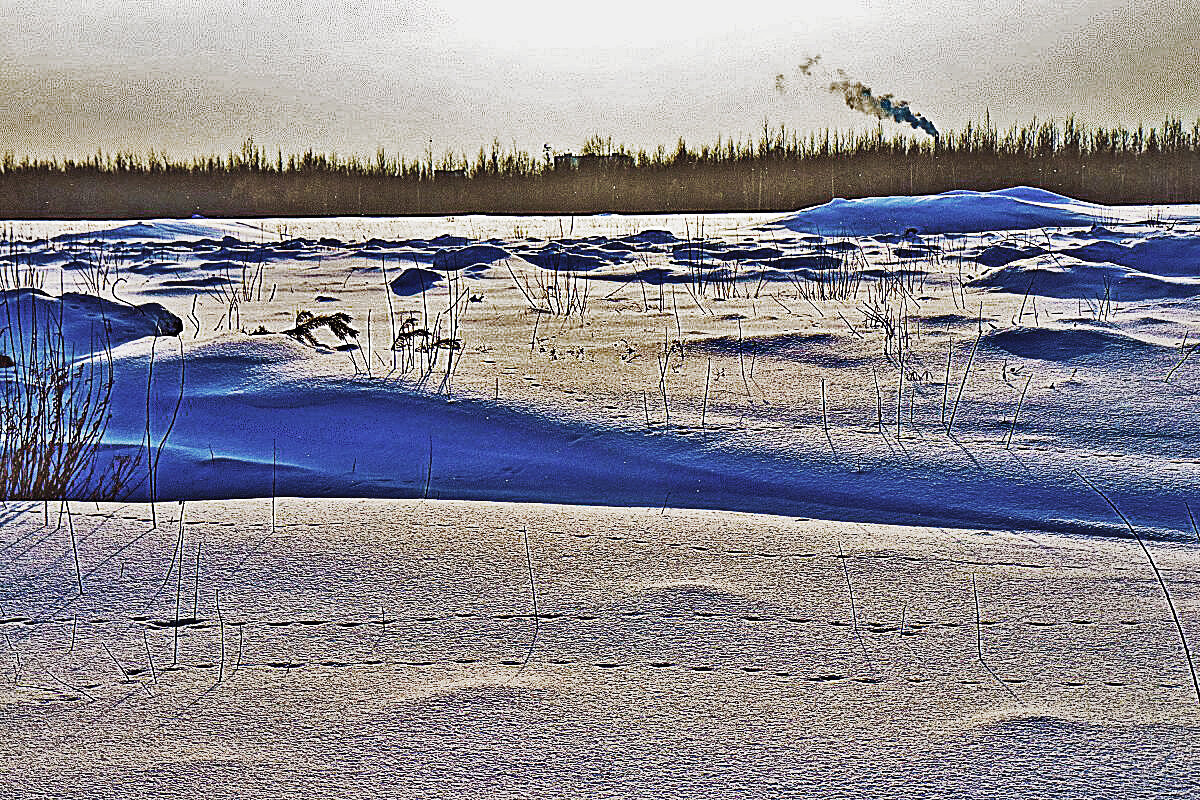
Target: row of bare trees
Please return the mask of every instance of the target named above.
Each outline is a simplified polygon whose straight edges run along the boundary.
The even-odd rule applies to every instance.
[[[80,160],[39,159],[5,154],[0,161],[0,218],[56,218],[172,216],[377,215],[469,213],[526,213],[669,212],[795,209],[841,197],[929,193],[965,188],[984,190],[1023,184],[1103,203],[1163,203],[1200,201],[1200,121],[1187,128],[1175,118],[1153,128],[1086,128],[1071,118],[997,129],[987,121],[931,138],[884,134],[883,129],[802,134],[784,129],[764,129],[758,139],[725,139],[696,148],[681,140],[673,147],[633,153],[598,135],[587,140],[581,153],[631,155],[632,166],[555,170],[552,161],[494,142],[473,157],[451,154],[410,159],[380,150],[373,159],[309,151],[297,155],[271,154],[249,139],[238,152],[175,161],[163,154],[102,153]]]

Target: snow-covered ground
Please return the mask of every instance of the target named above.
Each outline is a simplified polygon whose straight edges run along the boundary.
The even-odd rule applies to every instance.
[[[44,526],[41,508],[12,509],[4,528],[0,782],[16,797],[732,797],[1193,797],[1200,782],[1197,705],[1177,633],[1136,543],[1113,539],[862,525],[730,513],[447,501],[281,500],[266,500],[188,502],[181,506],[162,503],[154,531],[146,506],[74,504],[72,519],[85,593],[79,598],[66,518]],[[1191,636],[1200,634],[1196,549],[1171,543],[1154,549]]]
[[[18,240],[10,259],[36,268],[49,295],[76,290],[109,300],[102,309],[67,304],[78,351],[102,319],[112,326],[117,388],[105,448],[133,459],[146,450],[148,389],[158,499],[287,495],[430,497],[728,509],[856,520],[1119,532],[1120,523],[1083,477],[1105,490],[1128,515],[1155,535],[1192,538],[1187,504],[1197,483],[1195,395],[1200,385],[1200,360],[1191,360],[1200,325],[1200,210],[1188,207],[1104,208],[1025,188],[998,193],[840,201],[775,220],[752,216],[236,221],[16,224]],[[358,336],[342,342],[320,328],[315,348],[279,332],[293,327],[298,312],[347,315]],[[135,338],[161,312],[116,307],[152,302],[174,313],[184,329],[179,337]],[[148,469],[127,479],[123,497],[149,499]]]
[[[1102,207],[1023,187],[1000,192],[840,201],[789,215],[625,216],[10,223],[0,263],[10,289],[3,294],[7,330],[49,318],[74,358],[110,351],[114,389],[97,472],[76,481],[71,509],[9,506],[0,556],[9,557],[0,602],[14,673],[5,707],[14,786],[72,794],[120,785],[109,771],[217,787],[235,774],[263,792],[311,777],[310,795],[453,795],[470,786],[496,796],[806,794],[828,786],[848,795],[1020,795],[1188,795],[1195,791],[1196,692],[1160,583],[1110,501],[1144,538],[1174,596],[1184,632],[1200,644],[1193,572],[1200,445],[1200,207]],[[530,564],[544,612],[530,664]],[[186,500],[184,575],[173,569],[181,500]],[[189,668],[121,675],[173,660],[176,630]],[[84,502],[101,484],[120,507]],[[68,624],[80,649],[62,650]],[[223,628],[226,661],[213,656]]]

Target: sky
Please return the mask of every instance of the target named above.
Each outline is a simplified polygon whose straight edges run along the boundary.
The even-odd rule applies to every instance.
[[[101,150],[158,151],[180,156],[237,149],[248,136],[269,149],[375,153],[474,152],[494,139],[535,152],[575,150],[595,132],[636,149],[756,135],[764,125],[802,130],[876,125],[827,90],[838,69],[875,90],[905,100],[944,131],[988,114],[1001,126],[1072,114],[1091,124],[1156,124],[1169,114],[1190,122],[1200,117],[1200,0],[1014,0],[1009,2],[842,0],[740,0],[731,4],[610,0],[603,4],[510,0],[504,3],[271,0],[254,4],[229,0],[0,0],[0,150],[37,156],[80,156]],[[807,77],[796,68],[818,53],[822,59]]]

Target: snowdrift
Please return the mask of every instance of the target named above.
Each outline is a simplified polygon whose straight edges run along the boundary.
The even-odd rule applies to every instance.
[[[59,335],[68,352],[80,357],[150,336],[177,336],[183,329],[182,320],[157,303],[136,305],[119,303],[91,295],[69,292],[59,297],[52,296],[39,289],[0,290],[0,325],[5,326],[4,343],[8,344],[12,337],[28,336],[34,330],[38,336],[50,336],[57,342]]]
[[[1127,301],[1169,298],[1186,298],[1200,295],[1200,278],[1166,277],[1112,264],[1098,264],[1070,259],[1053,258],[1011,262],[969,282],[972,287],[993,289],[1015,294],[1028,294],[1065,299],[1080,299],[1093,302],[1107,298]],[[1166,262],[1153,265],[1164,272],[1172,270]]]
[[[257,238],[262,236],[262,229],[250,223],[219,220],[183,220],[163,219],[149,222],[140,222],[92,232],[63,234],[52,238],[55,243],[89,242],[135,242],[150,241],[165,242],[189,239]]]
[[[987,344],[1015,356],[1046,361],[1063,362],[1086,357],[1102,355],[1111,360],[1118,360],[1156,351],[1164,352],[1170,349],[1148,340],[1116,331],[1092,326],[1070,328],[1051,326],[1037,327],[1018,327],[988,333],[983,339]]]
[[[391,291],[398,296],[415,296],[420,294],[442,282],[444,276],[438,272],[418,267],[409,267],[389,283]]]
[[[455,401],[373,381],[318,374],[313,351],[281,335],[223,339],[187,353],[183,400],[157,470],[157,499],[213,499],[269,496],[435,498],[617,506],[715,509],[874,522],[996,526],[1094,532],[1112,527],[1104,503],[1059,477],[1033,472],[1013,476],[916,461],[866,470],[848,470],[819,445],[796,453],[736,446],[727,438],[668,437],[481,399]],[[147,356],[127,354],[118,363],[119,383],[110,430],[110,456],[144,449]],[[1184,487],[1130,485],[1121,487],[1122,506],[1143,521],[1171,527],[1164,510],[1183,503]],[[162,432],[172,420],[180,383],[178,353],[159,351],[155,364],[151,431]],[[808,348],[800,337],[740,344],[746,348]],[[148,500],[145,483],[132,487],[128,499]],[[713,341],[709,351],[739,347],[734,341]]]
[[[795,232],[832,236],[870,236],[914,232],[919,235],[1031,229],[1054,227],[1084,227],[1133,218],[1128,210],[1076,200],[1044,190],[1028,187],[1016,187],[991,192],[955,191],[926,196],[896,196],[855,199],[835,199],[826,204],[806,209],[778,220],[774,226]]]
[[[1131,241],[1127,244],[1104,241],[1093,242],[1079,247],[1062,249],[1063,254],[1088,262],[1115,264],[1145,273],[1166,277],[1200,278],[1200,239],[1193,235],[1160,235]]]

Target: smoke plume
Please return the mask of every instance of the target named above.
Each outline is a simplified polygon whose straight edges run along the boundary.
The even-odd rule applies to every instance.
[[[901,124],[908,123],[912,128],[922,130],[934,138],[940,136],[933,123],[922,115],[913,111],[907,101],[893,99],[891,94],[875,96],[870,88],[858,81],[853,81],[843,76],[829,85],[829,92],[842,95],[847,106],[852,109],[882,119],[889,119]]]

